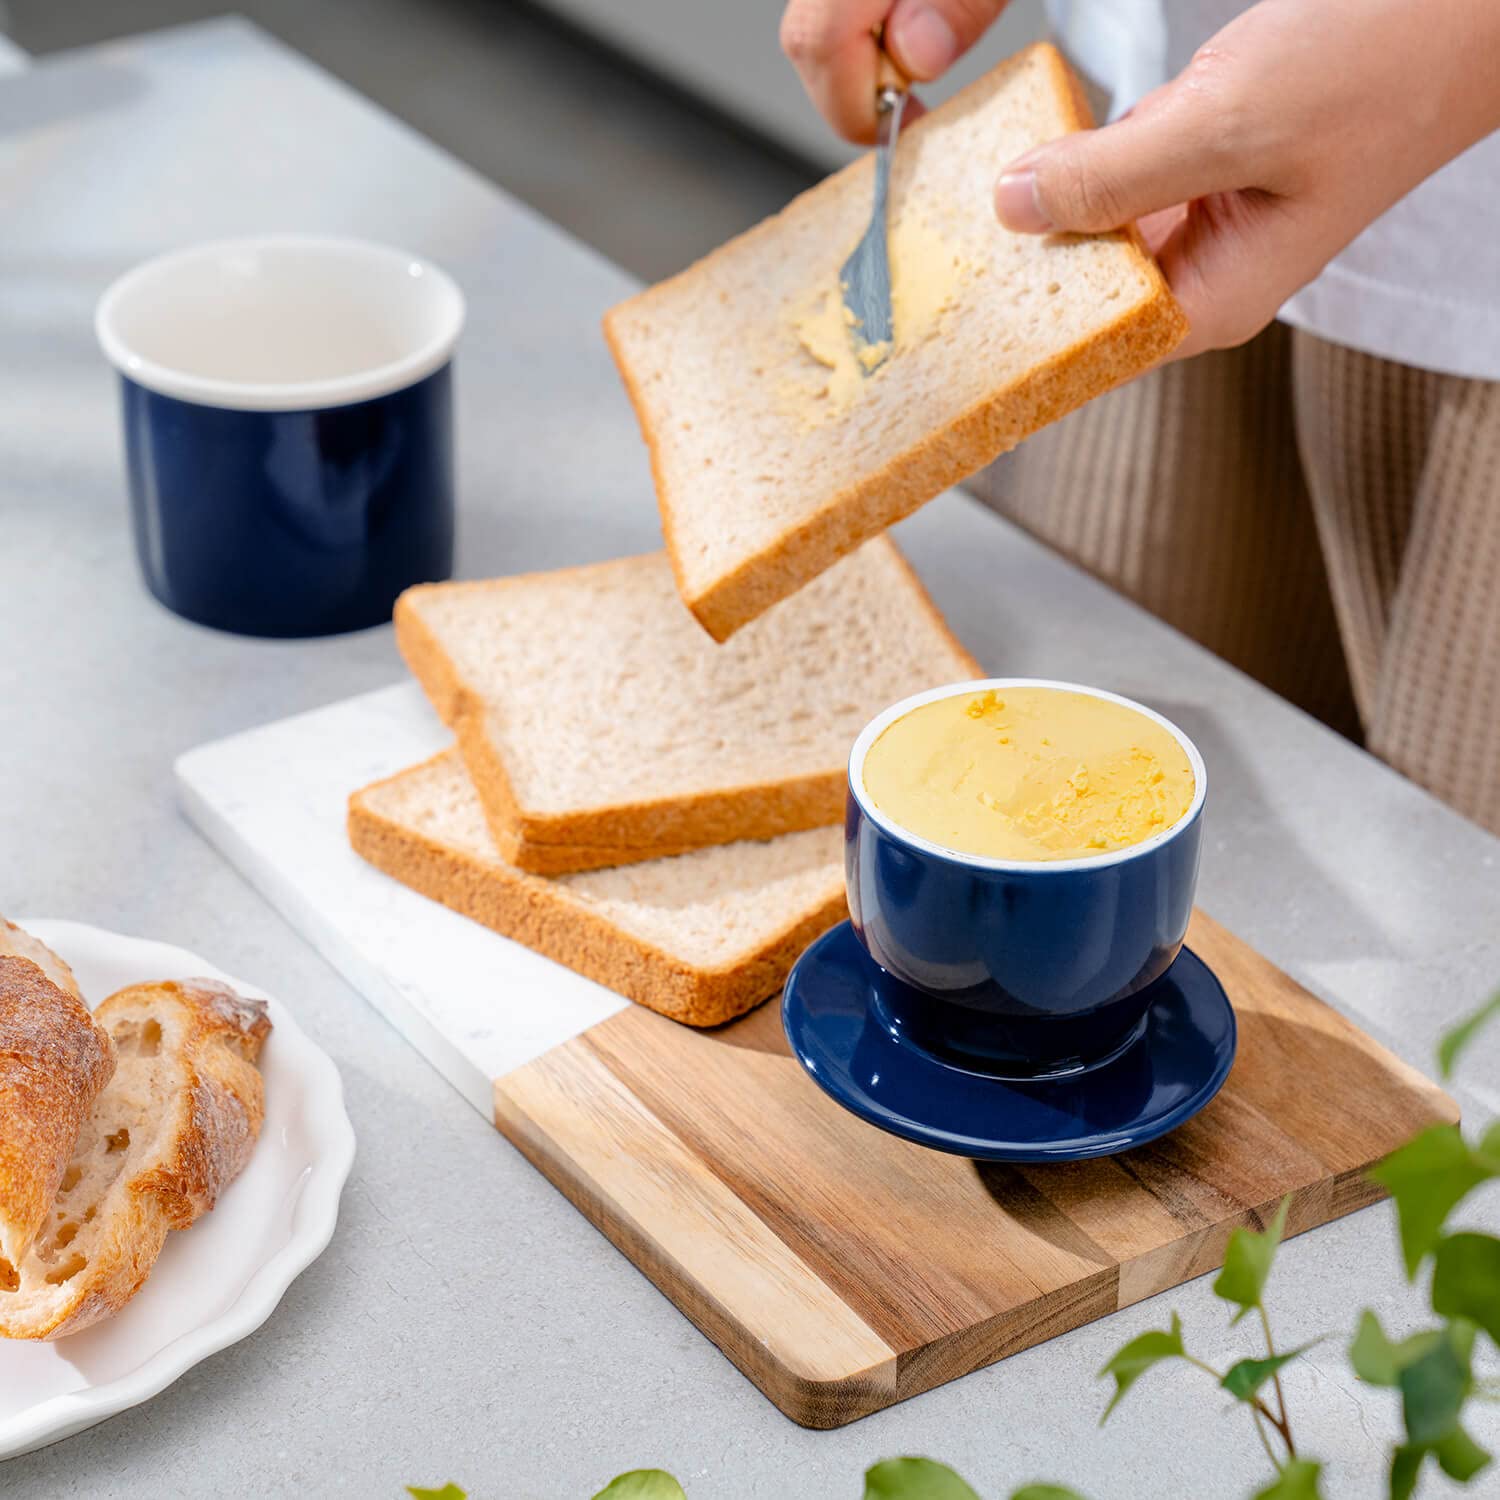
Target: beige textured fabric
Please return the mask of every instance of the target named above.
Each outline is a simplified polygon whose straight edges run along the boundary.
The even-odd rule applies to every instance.
[[[987,501],[1058,550],[1268,686],[1348,734],[1359,729],[1311,505],[1298,460],[1291,389],[1292,334],[1277,324],[1249,345],[1166,366],[1093,402],[1040,433],[971,482]]]
[[[1295,338],[1294,383],[1301,450],[1369,748],[1484,826],[1500,833],[1500,384],[1411,369],[1299,333]]]
[[[1249,345],[1166,367],[1096,401],[1030,440],[971,483],[991,504],[1083,566],[1280,693],[1346,733],[1363,733],[1370,749],[1483,825],[1500,832],[1500,385],[1414,370],[1274,325]]]

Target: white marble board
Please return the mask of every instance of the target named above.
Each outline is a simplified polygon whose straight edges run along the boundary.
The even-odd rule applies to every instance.
[[[629,1004],[607,989],[409,890],[369,865],[351,850],[344,830],[349,793],[436,753],[450,740],[416,685],[407,682],[200,746],[180,756],[174,768],[184,811],[215,846],[487,1120],[493,1117],[492,1082]]]

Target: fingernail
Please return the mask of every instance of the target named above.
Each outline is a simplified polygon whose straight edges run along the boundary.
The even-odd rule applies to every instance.
[[[958,37],[945,17],[938,11],[928,6],[920,6],[899,17],[893,28],[892,45],[908,71],[920,78],[931,79],[945,71],[957,58],[959,51]]]
[[[1030,168],[1009,169],[999,178],[994,195],[995,212],[1002,224],[1013,231],[1024,233],[1046,233],[1056,228],[1037,200],[1036,173]]]

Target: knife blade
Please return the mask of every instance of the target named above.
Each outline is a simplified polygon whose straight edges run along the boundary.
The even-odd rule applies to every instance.
[[[888,203],[890,174],[907,94],[907,82],[882,49],[876,88],[877,133],[872,214],[864,235],[841,269],[840,280],[845,315],[857,360],[864,375],[869,376],[891,355],[894,337],[888,238]]]

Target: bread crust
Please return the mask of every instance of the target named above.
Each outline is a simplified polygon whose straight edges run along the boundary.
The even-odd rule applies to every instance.
[[[746,1012],[779,988],[796,959],[812,940],[847,915],[842,888],[789,924],[745,961],[719,968],[697,968],[616,926],[558,884],[500,864],[483,861],[390,818],[371,805],[370,794],[455,754],[450,750],[354,793],[348,804],[348,832],[352,847],[368,862],[409,887],[671,1019],[696,1027],[715,1026]]]
[[[818,510],[703,588],[695,588],[686,577],[675,519],[676,496],[667,482],[663,454],[665,437],[654,420],[623,324],[625,314],[648,304],[658,292],[727,252],[733,240],[677,276],[612,308],[603,317],[603,331],[635,411],[649,454],[667,548],[684,601],[707,632],[720,643],[861,544],[1011,449],[1035,431],[1158,363],[1187,336],[1188,322],[1134,226],[1102,236],[1126,246],[1151,287],[1149,295],[1103,327],[988,394],[950,422],[872,472],[832,494]],[[1039,42],[998,67],[1012,68],[1038,57],[1049,70],[1072,131],[1092,128],[1092,117],[1073,72],[1053,45]],[[947,110],[958,111],[989,82],[984,77],[909,128],[916,133]]]
[[[78,998],[53,983],[36,961],[9,955],[0,957],[0,1301],[18,1285],[19,1268],[48,1213],[89,1112],[116,1067],[111,1040]]]
[[[479,686],[468,682],[421,615],[420,600],[429,591],[487,587],[485,583],[419,585],[402,594],[395,611],[397,646],[440,718],[452,728],[502,858],[520,870],[539,875],[559,875],[646,861],[746,839],[758,840],[838,823],[843,817],[847,773],[842,765],[819,774],[615,804],[609,807],[554,814],[529,812],[520,802],[486,723],[489,708]],[[963,676],[982,677],[983,669],[955,635],[893,538],[879,541],[909,588],[912,602],[929,619]],[[599,564],[507,579],[518,584],[587,573]]]
[[[35,1303],[28,1301],[28,1287],[0,1301],[0,1335],[49,1340],[75,1333],[120,1309],[143,1285],[170,1230],[186,1228],[211,1207],[248,1162],[264,1119],[264,1088],[256,1063],[271,1027],[264,1002],[246,999],[216,980],[196,979],[131,986],[106,999],[95,1014],[106,1030],[128,1020],[156,1020],[173,1034],[172,1055],[182,1071],[156,1148],[124,1184],[111,1187],[106,1199],[112,1206],[85,1268],[65,1283],[64,1297],[44,1284]]]
[[[38,939],[10,921],[0,918],[0,956],[10,956],[28,959],[39,967],[50,981],[81,1002],[83,998],[72,970],[65,960]]]

